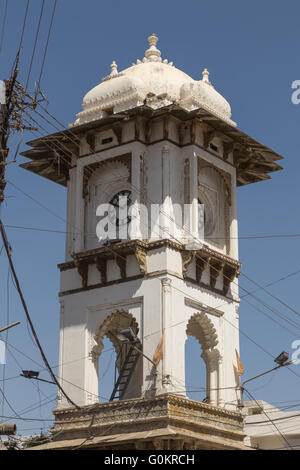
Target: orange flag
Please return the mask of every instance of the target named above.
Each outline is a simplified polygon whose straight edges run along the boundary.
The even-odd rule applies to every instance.
[[[164,331],[163,329],[162,335],[159,342],[158,346],[157,346],[153,356],[153,361],[157,367],[158,363],[159,365],[160,360],[162,360],[163,356],[163,351],[164,335]]]
[[[237,370],[239,378],[244,372],[244,368],[243,365],[241,361],[237,350],[235,350],[236,354],[237,364]]]

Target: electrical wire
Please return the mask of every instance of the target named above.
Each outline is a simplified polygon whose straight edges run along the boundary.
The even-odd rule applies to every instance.
[[[0,229],[5,249],[8,259],[11,271],[15,281],[16,285],[20,298],[24,311],[37,345],[39,349],[44,362],[49,371],[52,378],[57,385],[61,392],[70,403],[77,408],[79,408],[68,396],[57,380],[55,375],[51,368],[43,350],[37,335],[30,316],[23,294],[19,284],[18,278],[15,271],[14,266],[8,244],[7,239],[3,225],[0,219]]]
[[[30,1],[31,0],[27,0],[27,2],[24,17],[22,29],[20,41],[18,49],[18,51],[20,51],[22,47],[24,34],[25,30],[26,23],[27,19],[28,12]]]
[[[274,420],[271,419],[265,411],[264,409],[254,397],[247,389],[244,389],[245,391],[249,396],[257,405],[262,411],[270,422],[275,428],[282,438],[289,448],[291,450],[293,450],[293,448],[290,444],[289,442],[280,430],[274,421]]]
[[[44,52],[41,68],[39,78],[37,83],[36,96],[40,89],[40,84],[44,68],[45,64],[45,61],[47,53],[50,36],[53,25],[53,23],[55,12],[57,1],[58,0],[54,0],[54,4],[53,6],[51,19],[47,38],[45,47]]]
[[[26,83],[25,90],[26,92],[28,87],[31,72],[36,48],[37,43],[40,29],[40,26],[42,18],[44,7],[45,0],[42,0],[42,2],[39,19],[36,33],[35,38],[32,54],[29,69]]]
[[[6,287],[6,300],[7,304],[6,306],[7,310],[6,321],[6,325],[10,325],[10,307],[9,286],[9,282],[10,268],[8,268],[7,278]],[[2,378],[3,385],[2,388],[3,392],[2,409],[2,414],[4,414],[4,406],[5,402],[4,398],[5,390],[5,382],[6,364],[6,360],[3,365]],[[4,342],[5,346],[5,352],[7,349],[8,338],[9,332],[9,328],[5,333],[5,338]]]

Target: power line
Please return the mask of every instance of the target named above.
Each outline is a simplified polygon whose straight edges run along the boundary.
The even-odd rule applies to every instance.
[[[10,321],[10,306],[9,287],[9,280],[10,268],[8,268],[7,278],[6,287],[6,298],[7,306],[6,304],[7,311],[6,320],[6,324],[9,325]],[[4,363],[3,366],[2,378],[3,384],[3,392],[5,395],[5,379],[6,367],[6,363]],[[5,346],[5,351],[7,348],[7,344],[8,340],[9,330],[6,330],[5,338],[4,342]],[[2,415],[4,412],[4,405],[5,401],[3,396],[2,407]]]
[[[262,411],[270,422],[275,428],[287,445],[292,451],[293,447],[290,444],[286,438],[282,433],[274,421],[274,420],[271,419],[265,411],[264,409],[254,397],[247,389],[244,389],[251,399],[254,400],[257,405]]]
[[[39,78],[37,84],[36,94],[37,94],[40,88],[40,83],[42,76],[44,68],[48,47],[50,36],[53,24],[54,17],[57,1],[58,0],[55,0],[54,3],[52,11],[52,14],[47,38],[45,47],[44,52],[41,68]]]
[[[24,34],[25,28],[27,17],[29,6],[30,0],[27,0],[27,2],[24,17],[22,30],[21,35],[20,41],[18,49],[20,51],[22,46]]]
[[[243,276],[245,277],[251,282],[257,286],[262,290],[268,294],[270,296],[276,300],[280,303],[298,316],[300,317],[300,313],[295,310],[295,309],[291,307],[286,303],[276,296],[268,291],[267,289],[263,287],[255,281],[251,279],[245,274],[243,272]]]
[[[6,236],[4,227],[0,219],[0,229],[4,245],[9,262],[10,268],[15,281],[16,285],[25,314],[36,342],[39,349],[44,362],[52,378],[62,393],[65,397],[71,404],[77,408],[79,408],[68,396],[57,380],[55,375],[52,370],[43,350],[35,330],[22,292],[19,283],[14,267]]]
[[[26,91],[28,86],[31,72],[34,58],[35,53],[36,49],[37,42],[39,34],[41,21],[43,13],[45,0],[42,0],[42,2],[38,24],[35,38],[31,60],[28,73],[25,89]]]

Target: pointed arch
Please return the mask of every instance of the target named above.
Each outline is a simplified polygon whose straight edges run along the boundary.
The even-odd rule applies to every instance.
[[[195,337],[198,341],[202,347],[203,351],[211,350],[217,346],[218,342],[218,337],[215,329],[212,322],[205,313],[201,312],[197,312],[191,316],[188,322],[186,330],[186,334]]]
[[[117,353],[120,351],[121,343],[116,337],[120,330],[131,327],[135,334],[137,335],[139,330],[138,324],[135,318],[128,311],[121,309],[117,309],[107,314],[106,314],[97,327],[94,336],[94,341],[95,343],[92,349],[91,353],[94,359],[98,358],[101,353],[103,349],[103,339],[106,335],[112,343]]]
[[[215,328],[212,322],[204,312],[197,312],[191,316],[187,324],[186,333],[188,336],[192,336],[196,338],[202,348],[202,352],[201,357],[205,363],[206,371],[206,396],[205,400],[212,405],[216,406],[220,403],[219,386],[220,381],[219,372],[219,368],[221,357],[219,350],[215,347],[218,345],[218,336]]]

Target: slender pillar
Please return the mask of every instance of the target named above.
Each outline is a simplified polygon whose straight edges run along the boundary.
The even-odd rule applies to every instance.
[[[193,150],[190,154],[190,163],[189,167],[190,175],[190,200],[191,208],[190,215],[191,213],[190,228],[190,234],[191,242],[195,242],[198,238],[198,158],[196,153]]]
[[[171,172],[170,163],[170,151],[168,146],[164,145],[162,148],[162,207],[160,213],[161,238],[165,239],[170,238],[170,232],[173,233],[171,230],[172,216],[171,208],[170,185]]]
[[[84,170],[82,165],[78,164],[76,170],[75,201],[75,215],[74,219],[75,221],[74,228],[75,232],[74,241],[74,252],[80,252],[83,250],[84,230],[84,210],[83,187],[83,180]]]
[[[173,332],[171,327],[172,325],[172,306],[171,285],[172,281],[168,278],[161,279],[162,291],[162,331],[164,335],[163,349],[162,368],[162,393],[168,392],[172,391],[172,364],[174,359],[172,354],[173,338],[172,334]]]
[[[132,205],[130,211],[132,221],[131,226],[132,224],[132,231],[129,238],[136,239],[142,239],[141,224],[140,210],[139,205],[140,205],[141,185],[141,157],[140,153],[136,151],[132,153],[132,173],[131,177],[132,189]]]

